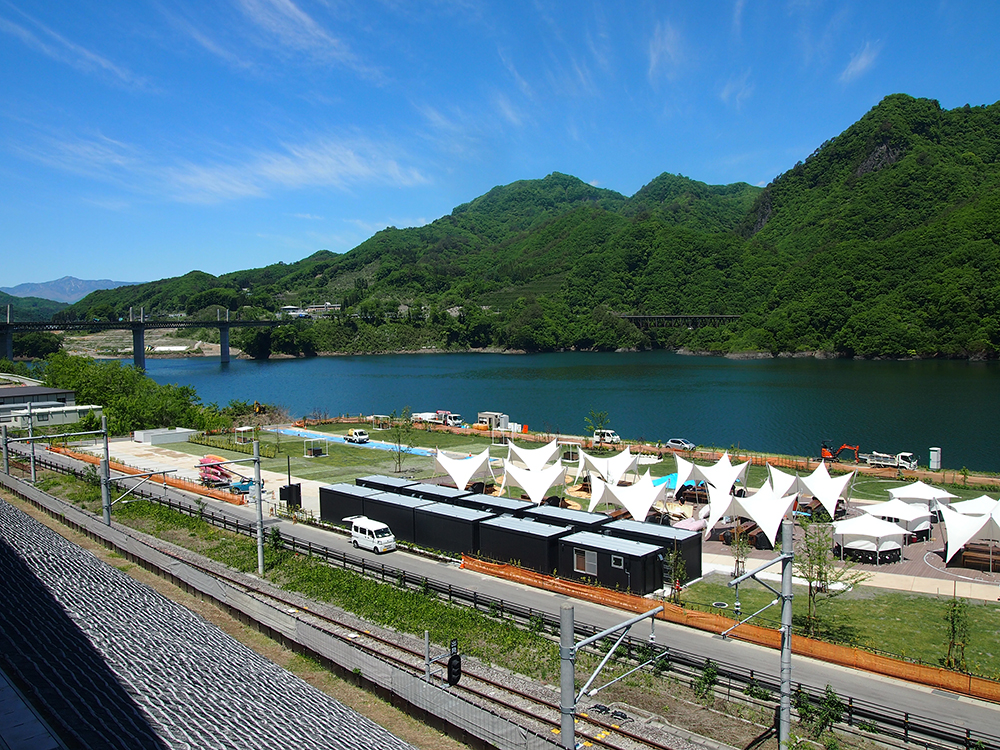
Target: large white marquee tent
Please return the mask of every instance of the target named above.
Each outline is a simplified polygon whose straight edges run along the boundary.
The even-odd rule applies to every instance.
[[[564,480],[565,472],[561,460],[557,460],[555,464],[538,471],[532,471],[514,466],[509,460],[504,460],[504,467],[505,473],[504,484],[512,483],[520,487],[533,503],[539,504],[543,501],[547,492],[556,484]]]
[[[883,554],[896,550],[901,550],[906,530],[896,524],[895,524],[867,514],[836,522],[833,525],[835,542],[839,536],[841,548],[874,552],[876,563],[880,562]]]
[[[557,439],[553,439],[550,443],[538,448],[531,449],[519,447],[512,442],[508,444],[508,460],[512,461],[516,459],[531,471],[541,471],[547,463],[557,456],[559,447]]]
[[[581,450],[578,464],[574,481],[579,481],[580,476],[586,471],[597,475],[608,484],[614,486],[632,469],[636,469],[638,456],[632,453],[627,445],[623,450],[611,457],[605,458],[593,456]]]
[[[439,450],[435,457],[436,469],[442,471],[448,475],[458,489],[465,490],[473,476],[485,466],[489,467],[490,456],[488,447],[481,454],[460,458],[451,458]],[[492,467],[490,471],[492,476]]]
[[[887,502],[882,502],[863,507],[864,512],[876,517],[899,525],[911,533],[918,533],[930,530],[931,525],[930,521],[931,513],[921,505],[910,504],[898,499],[894,499]]]
[[[916,504],[922,503],[927,506],[929,510],[933,511],[943,505],[948,505],[950,500],[958,496],[924,483],[918,480],[908,485],[890,489],[889,493],[892,498]]]
[[[946,561],[950,561],[955,554],[964,546],[972,541],[986,541],[991,542],[1000,541],[1000,505],[987,515],[965,515],[957,512],[947,507],[938,507],[946,528],[947,536]]]

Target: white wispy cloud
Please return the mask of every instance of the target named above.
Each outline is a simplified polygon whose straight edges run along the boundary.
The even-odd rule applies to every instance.
[[[210,163],[183,162],[168,164],[132,146],[100,135],[83,137],[40,136],[32,145],[21,145],[14,150],[21,156],[53,168],[121,186],[135,194],[166,196],[179,202],[210,203],[247,197],[263,197],[276,191],[321,187],[349,190],[360,185],[377,184],[410,187],[429,182],[417,168],[406,166],[392,146],[361,137],[345,139],[321,138],[305,144],[284,144],[278,149],[258,151],[238,158]]]
[[[385,76],[380,70],[364,62],[344,40],[334,35],[291,0],[237,0],[238,6],[248,20],[266,34],[272,45],[283,51],[292,50],[308,55],[320,61],[334,61],[367,78],[380,80]]]
[[[507,122],[515,126],[519,127],[523,124],[524,118],[520,111],[510,100],[506,95],[501,92],[496,92],[493,98],[494,107]]]
[[[865,73],[875,62],[881,50],[882,45],[881,42],[874,42],[866,41],[863,47],[852,56],[850,61],[839,77],[840,83],[848,83]]]
[[[325,221],[324,217],[311,214],[307,213],[293,213],[291,217],[305,220],[318,221]]]
[[[202,165],[190,164],[169,168],[166,172],[167,181],[179,201],[210,202],[242,197],[261,196],[276,188],[297,189],[308,187],[332,187],[345,190],[360,184],[388,184],[407,187],[426,183],[428,179],[415,168],[403,166],[383,144],[361,138],[342,141],[323,139],[307,144],[286,144],[283,150],[259,153],[239,163]]]
[[[0,16],[0,32],[15,37],[27,46],[57,61],[69,65],[82,73],[102,75],[122,85],[138,88],[145,88],[149,85],[146,79],[133,73],[126,68],[68,39],[31,16],[15,8],[17,15],[32,28],[16,22],[8,17]]]
[[[733,9],[732,23],[733,31],[736,36],[740,36],[742,31],[742,21],[744,9],[746,4],[746,0],[736,0]]]
[[[736,105],[737,109],[741,109],[744,102],[749,99],[753,92],[755,87],[750,81],[751,72],[749,69],[740,76],[732,78],[726,83],[720,93],[720,97],[723,102],[728,104],[732,101]]]
[[[668,22],[658,22],[649,43],[648,54],[649,59],[648,76],[652,80],[662,73],[669,78],[674,78],[683,59],[683,44],[679,32]]]

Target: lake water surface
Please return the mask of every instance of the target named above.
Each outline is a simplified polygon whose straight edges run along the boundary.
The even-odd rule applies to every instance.
[[[735,360],[658,351],[635,353],[561,353],[530,355],[472,354],[376,355],[266,361],[235,360],[223,366],[217,358],[146,359],[147,373],[158,382],[192,385],[204,402],[224,405],[233,399],[281,404],[296,418],[315,411],[331,414],[386,413],[408,406],[414,411],[449,409],[474,422],[478,411],[500,411],[535,430],[582,435],[589,409],[609,412],[610,426],[624,437],[654,442],[682,436],[698,444],[817,456],[821,442],[860,444],[862,451],[913,452],[926,465],[930,446],[940,447],[945,468],[1000,471],[996,430],[1000,413],[1000,363],[953,361],[874,361],[795,359]]]

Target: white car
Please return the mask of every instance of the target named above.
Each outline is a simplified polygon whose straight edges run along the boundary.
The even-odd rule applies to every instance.
[[[695,449],[695,444],[688,440],[680,438],[672,438],[667,441],[665,445],[668,448],[675,450],[691,451]]]

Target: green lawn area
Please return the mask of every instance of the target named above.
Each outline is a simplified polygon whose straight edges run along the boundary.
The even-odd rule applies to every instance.
[[[878,650],[935,665],[948,653],[948,627],[945,617],[945,607],[950,598],[945,591],[941,596],[920,595],[861,586],[849,592],[819,605],[818,613],[821,620],[821,635],[838,642]],[[994,602],[970,601],[968,610],[971,636],[966,649],[967,668],[973,673],[1000,680],[1000,605]],[[727,602],[728,608],[711,610],[732,618],[736,592],[727,586],[729,577],[719,574],[712,574],[687,589],[684,601],[710,609],[713,602]],[[744,616],[758,610],[775,598],[772,593],[756,582],[748,581],[740,586],[739,596]],[[795,632],[803,632],[808,594],[804,587],[795,587],[793,605]],[[761,624],[777,628],[781,609],[776,605],[765,611]],[[774,582],[772,586],[780,589],[780,583]],[[942,580],[942,588],[948,587],[948,583]]]

